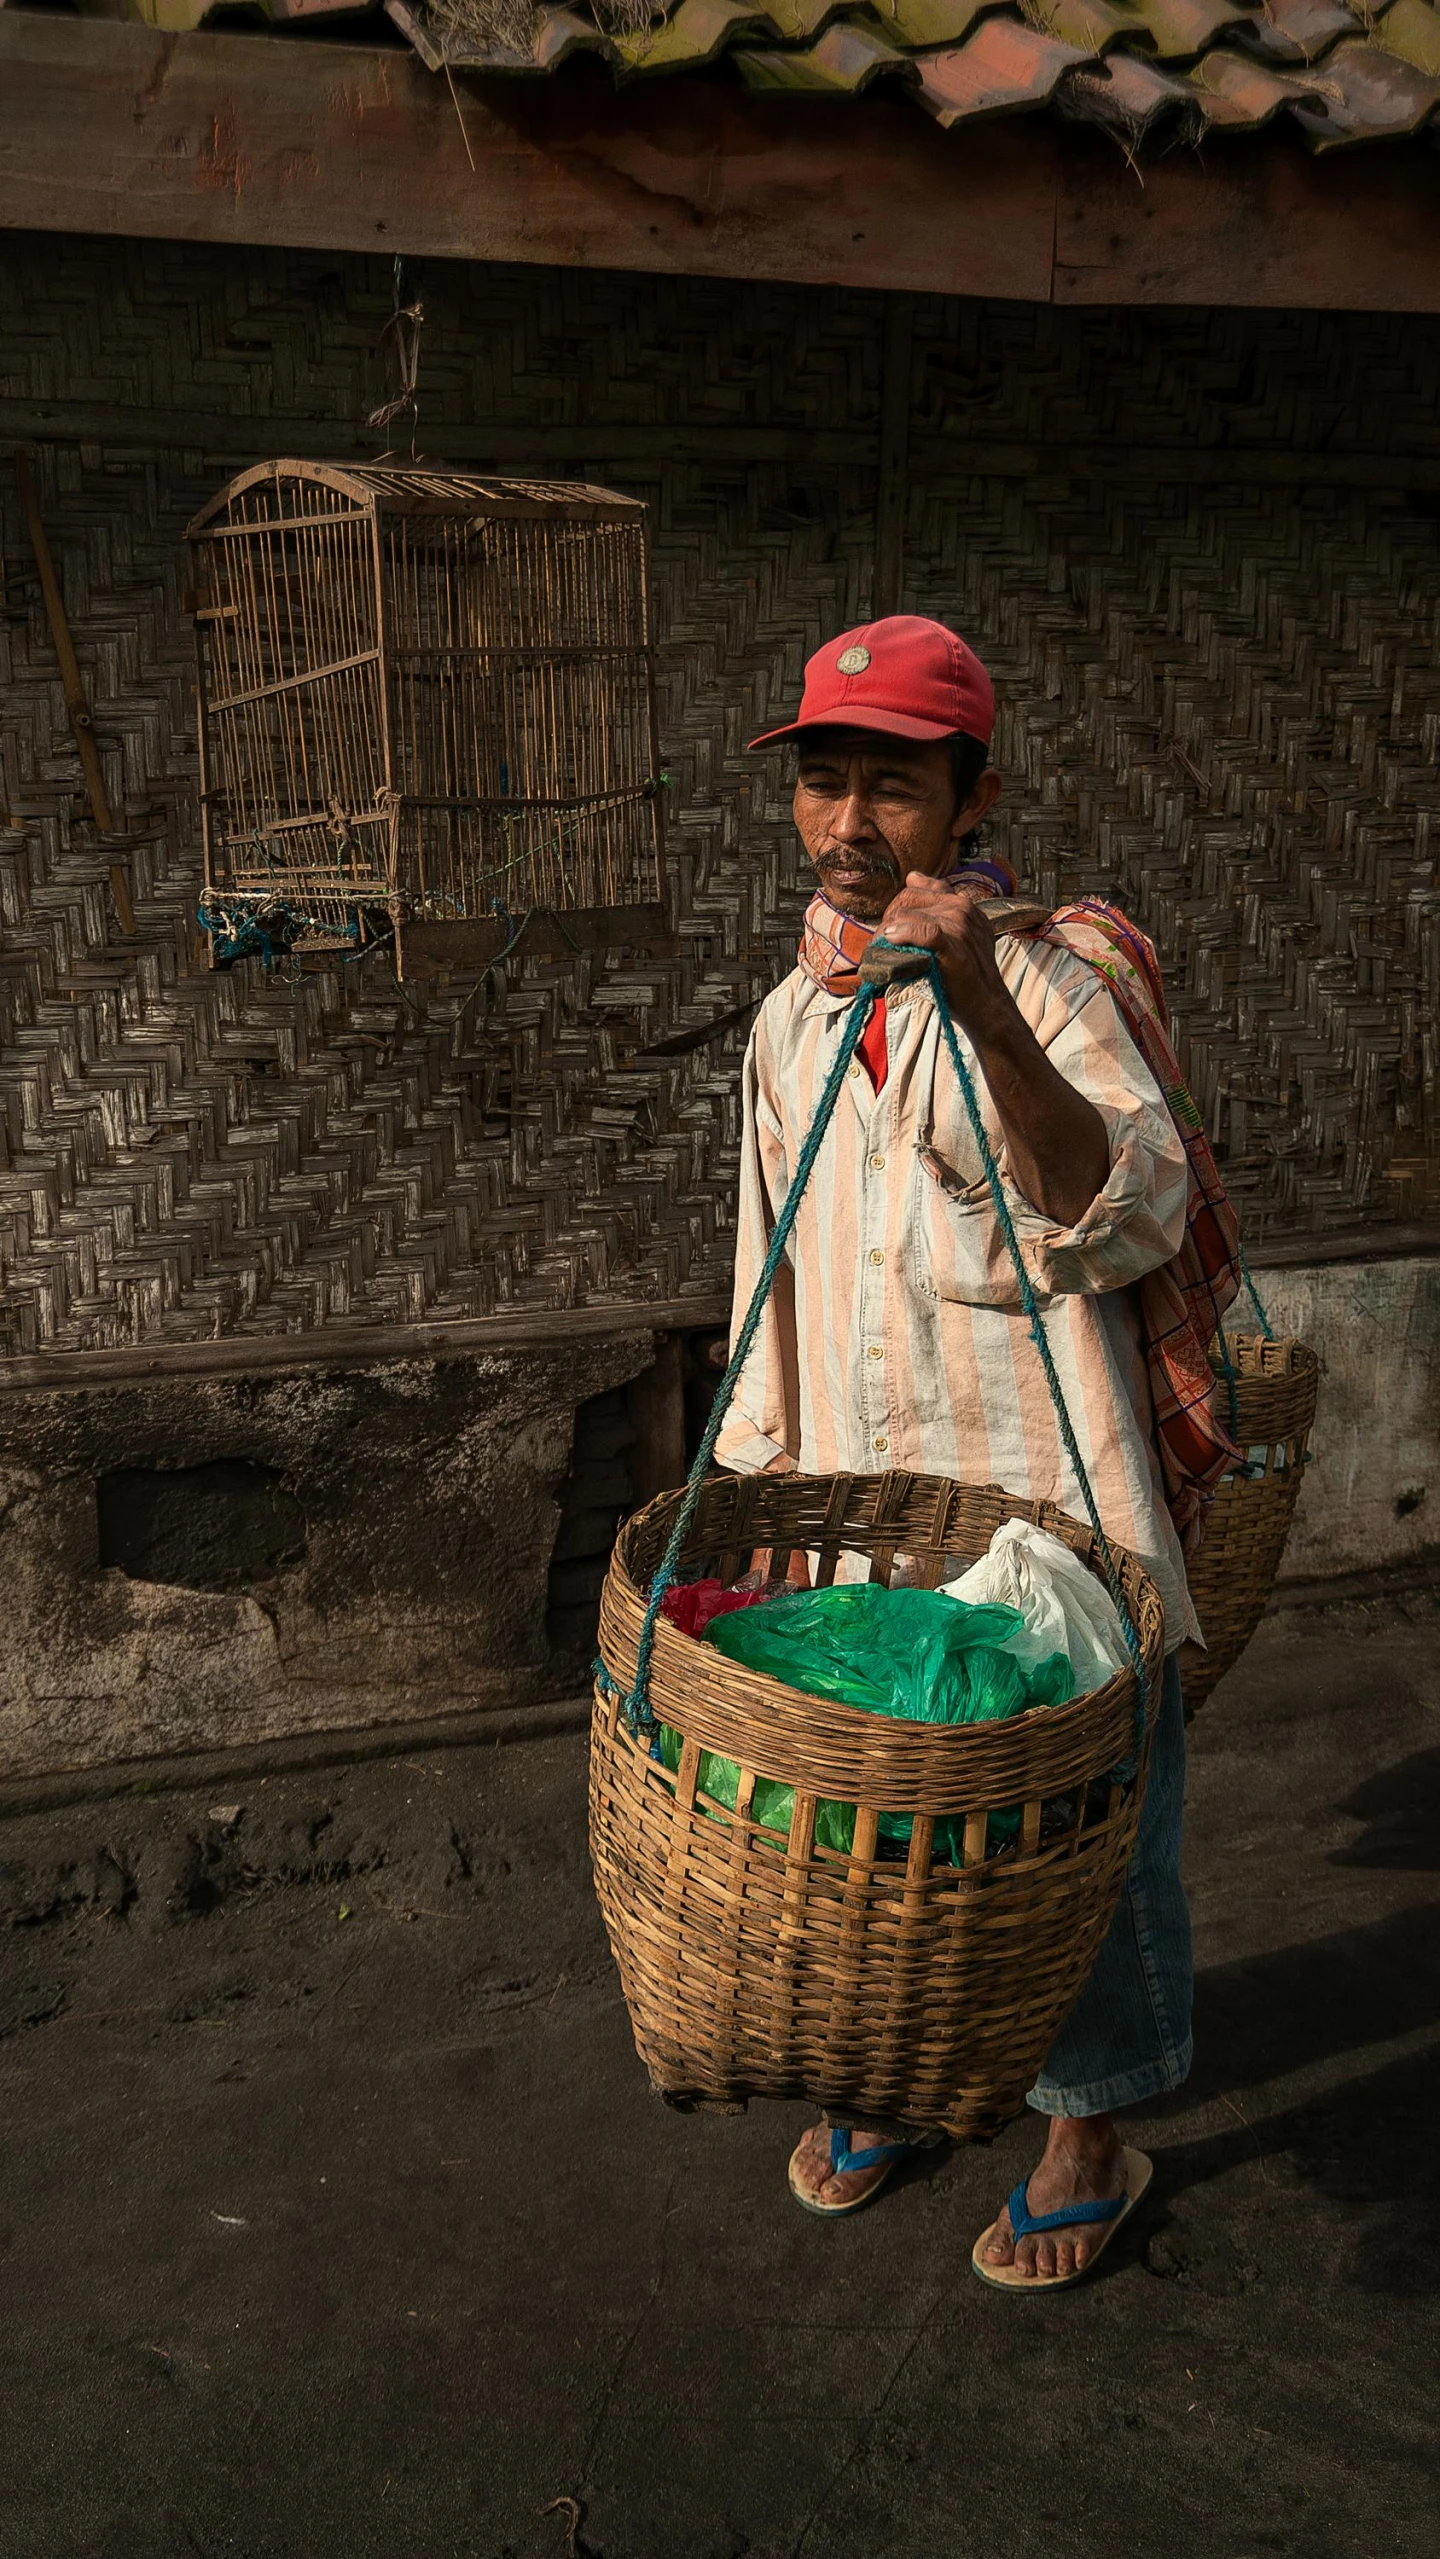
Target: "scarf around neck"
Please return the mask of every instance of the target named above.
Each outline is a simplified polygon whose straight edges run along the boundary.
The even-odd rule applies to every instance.
[[[836,995],[854,995],[858,981],[858,966],[880,927],[844,915],[822,890],[817,890],[806,910],[799,949],[799,965],[819,988]],[[1007,864],[995,856],[980,860],[974,859],[945,875],[943,884],[951,889],[972,888],[986,896],[1014,897],[1017,880]]]

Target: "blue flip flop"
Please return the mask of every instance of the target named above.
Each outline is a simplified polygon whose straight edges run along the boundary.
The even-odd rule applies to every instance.
[[[1073,2204],[1047,2214],[1031,2214],[1027,2201],[1028,2181],[1021,2181],[1010,2197],[1006,2206],[1014,2239],[1087,2224],[1106,2224],[1084,2268],[1066,2275],[1043,2276],[1021,2274],[1013,2265],[990,2267],[983,2262],[983,2253],[998,2226],[998,2218],[977,2239],[972,2255],[972,2269],[987,2285],[1022,2292],[1038,2292],[1068,2287],[1085,2279],[1093,2270],[1106,2246],[1143,2199],[1153,2178],[1153,2165],[1145,2154],[1127,2147],[1123,2152],[1126,2183],[1124,2194],[1113,2199]]]
[[[789,2163],[789,2181],[791,2192],[802,2207],[823,2217],[841,2217],[861,2209],[880,2192],[894,2168],[910,2151],[913,2145],[903,2142],[878,2143],[859,2151],[850,2149],[850,2130],[832,2126],[830,2134],[831,2174],[843,2174],[881,2167],[885,2172],[864,2194],[844,2203],[824,2204],[803,2190],[797,2181],[796,2170],[798,2146]]]

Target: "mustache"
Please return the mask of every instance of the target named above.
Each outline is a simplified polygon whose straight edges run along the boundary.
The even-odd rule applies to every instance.
[[[903,885],[903,876],[899,863],[889,848],[880,846],[861,848],[830,846],[812,857],[813,868],[822,874],[828,869],[840,868],[866,871],[892,882],[897,888]]]

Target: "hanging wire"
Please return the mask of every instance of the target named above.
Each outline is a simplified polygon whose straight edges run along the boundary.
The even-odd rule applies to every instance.
[[[417,295],[409,304],[403,301],[403,258],[397,254],[393,262],[393,311],[380,337],[381,350],[390,342],[401,385],[396,395],[370,412],[366,423],[376,430],[388,430],[396,418],[408,415],[410,420],[410,459],[413,464],[418,458],[416,448],[418,425],[418,367],[424,315],[423,300]],[[391,448],[387,437],[387,454]]]

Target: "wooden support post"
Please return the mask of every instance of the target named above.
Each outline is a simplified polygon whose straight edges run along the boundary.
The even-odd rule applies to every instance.
[[[658,1336],[654,1364],[631,1381],[625,1391],[625,1401],[636,1436],[629,1458],[636,1506],[684,1483],[686,1468],[682,1342],[678,1332]]]
[[[64,608],[63,599],[40,513],[33,472],[28,454],[22,451],[15,455],[16,479],[34,555],[67,705],[77,745],[87,793],[97,831],[106,835],[114,829],[91,712]],[[129,903],[127,886],[124,903]]]
[[[904,569],[904,525],[907,484],[913,336],[913,297],[906,292],[888,295],[884,315],[881,387],[880,445],[871,615],[876,619],[900,611]]]

